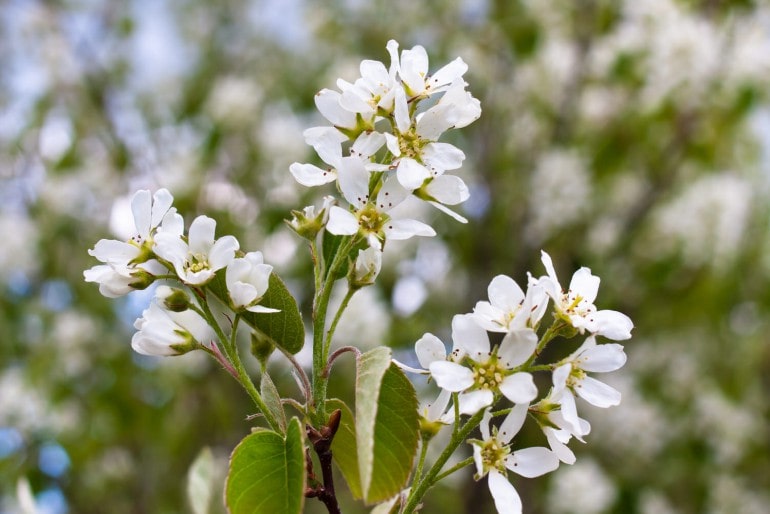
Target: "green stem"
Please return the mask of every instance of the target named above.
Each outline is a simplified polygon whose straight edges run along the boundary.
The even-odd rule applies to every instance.
[[[420,501],[429,488],[437,481],[441,469],[454,452],[459,446],[481,422],[485,409],[483,409],[471,417],[468,421],[457,433],[453,435],[449,443],[425,476],[416,487],[413,487],[406,504],[403,510],[403,514],[412,514]]]
[[[343,313],[347,307],[351,299],[358,289],[354,289],[349,287],[336,313],[331,325],[327,333],[326,339],[324,344],[323,361],[328,363],[329,352],[333,336],[336,330],[337,325]]]
[[[244,367],[240,358],[236,342],[237,326],[240,319],[240,315],[236,315],[233,325],[230,339],[227,337],[212,312],[206,299],[205,291],[200,291],[199,296],[201,300],[201,308],[205,318],[214,330],[223,347],[225,355],[233,367],[236,372],[236,378],[252,399],[260,412],[265,418],[267,422],[274,431],[282,433],[282,429],[277,421],[271,413],[262,399],[253,382]]]
[[[325,359],[326,357],[324,336],[325,332],[327,311],[337,271],[346,261],[349,252],[358,239],[354,236],[349,238],[347,242],[338,249],[331,264],[325,272],[325,276],[321,278],[322,288],[316,291],[314,300],[313,323],[313,401],[315,409],[314,423],[318,426],[323,426],[326,422],[325,404],[328,378],[324,376],[326,365]]]
[[[417,466],[415,472],[413,476],[413,480],[419,480],[421,477],[425,460],[426,458],[429,440],[423,437],[421,441],[421,450]]]
[[[541,338],[533,354],[521,368],[529,370],[533,363],[542,352],[550,341],[558,335],[558,334],[566,325],[564,321],[557,319],[553,323],[546,331]]]
[[[473,457],[471,456],[459,462],[450,468],[446,471],[436,476],[435,482],[438,482],[457,471],[474,463]]]

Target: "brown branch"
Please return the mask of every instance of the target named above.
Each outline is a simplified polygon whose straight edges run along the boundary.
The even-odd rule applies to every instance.
[[[309,440],[312,444],[321,465],[323,484],[319,484],[313,470],[312,461],[308,452],[306,452],[306,468],[309,485],[305,492],[306,498],[318,498],[326,507],[330,514],[341,514],[335,492],[332,468],[332,457],[331,444],[338,429],[342,412],[338,409],[331,413],[327,425],[318,430],[310,425],[306,425],[306,432]]]

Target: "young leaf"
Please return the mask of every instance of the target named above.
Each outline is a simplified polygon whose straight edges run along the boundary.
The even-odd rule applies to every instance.
[[[268,289],[259,304],[265,307],[279,309],[281,312],[269,313],[253,313],[246,310],[241,314],[244,321],[265,336],[270,342],[292,354],[299,352],[304,344],[304,325],[296,301],[280,278],[274,273],[270,273]],[[225,280],[225,273],[219,272],[207,286],[216,297],[227,305],[230,303]]]
[[[187,479],[187,497],[191,507],[193,514],[209,514],[213,489],[214,476],[215,472],[214,459],[210,448],[204,447],[200,452],[188,470]]]
[[[230,514],[299,514],[303,509],[306,473],[305,468],[305,448],[303,431],[299,419],[294,416],[289,423],[285,438],[275,432],[268,430],[258,430],[244,438],[233,451],[225,491],[226,501]]]
[[[415,392],[412,384],[396,365],[392,363],[390,348],[380,347],[362,355],[358,361],[356,388],[356,436],[361,487],[364,499],[369,504],[379,502],[392,497],[400,491],[408,479],[417,448],[418,436],[418,406]]]
[[[348,406],[341,400],[337,399],[331,399],[326,402],[326,409],[328,413],[340,408],[342,414],[339,428],[335,436],[331,447],[334,461],[342,473],[354,498],[358,499],[362,499],[361,484],[358,463],[358,457],[356,443],[356,437],[355,420],[352,412]]]
[[[277,421],[284,432],[286,431],[286,419],[284,410],[281,401],[280,395],[276,387],[270,378],[268,372],[263,372],[260,386],[262,398],[270,412]]]

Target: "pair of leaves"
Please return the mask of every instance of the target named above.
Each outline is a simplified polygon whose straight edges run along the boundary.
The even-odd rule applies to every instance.
[[[272,344],[294,355],[301,350],[305,342],[304,325],[296,301],[289,291],[284,283],[275,273],[270,273],[268,289],[259,304],[266,307],[277,309],[281,312],[269,313],[253,313],[245,310],[241,314],[242,320],[266,337]],[[216,297],[226,305],[230,304],[224,273],[220,271],[207,286]]]
[[[349,408],[340,400],[328,400],[328,410],[342,409],[341,425],[333,442],[332,448],[334,460],[342,472],[354,497],[363,499],[368,504],[380,502],[392,497],[402,490],[410,474],[418,440],[418,422],[417,401],[414,388],[402,371],[392,362],[390,348],[380,347],[364,354],[357,361],[355,419]]]

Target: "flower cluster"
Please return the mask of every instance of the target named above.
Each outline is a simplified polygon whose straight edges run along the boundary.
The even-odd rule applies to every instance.
[[[259,304],[268,289],[272,266],[264,263],[261,252],[239,253],[240,245],[236,238],[228,235],[215,240],[216,221],[206,216],[199,216],[193,220],[186,235],[184,231],[184,220],[172,205],[174,197],[165,189],[160,189],[153,195],[147,190],[139,190],[130,201],[136,233],[127,241],[101,239],[89,253],[103,263],[84,271],[85,281],[98,283],[100,292],[107,297],[116,298],[135,290],[145,289],[157,280],[176,281],[186,289],[172,288],[166,285],[157,286],[154,300],[134,325],[138,330],[132,340],[132,346],[137,352],[149,355],[178,355],[199,347],[215,337],[208,320],[204,318],[200,303],[192,298],[206,296],[202,288],[213,281],[220,270],[224,270],[227,299],[223,299],[234,312],[246,311],[263,313],[278,312]],[[188,292],[190,288],[197,294],[191,296]]]
[[[461,178],[446,172],[460,168],[465,157],[462,151],[449,143],[439,142],[440,137],[449,129],[466,127],[481,115],[480,103],[465,89],[467,85],[462,78],[468,67],[460,57],[430,75],[426,50],[421,45],[398,53],[398,44],[392,40],[386,45],[392,61],[389,68],[379,61],[365,60],[360,65],[361,76],[353,82],[338,80],[339,91],[324,89],[315,96],[316,107],[332,125],[307,129],[304,133],[305,141],[313,147],[326,166],[295,163],[289,168],[296,181],[308,187],[335,182],[350,207],[329,206],[327,228],[330,233],[338,235],[358,235],[366,239],[371,247],[380,249],[387,239],[406,239],[416,236],[432,236],[436,233],[430,226],[417,220],[396,217],[392,210],[411,195],[432,205],[462,222],[467,221],[446,206],[460,204],[469,198],[468,188]],[[421,110],[420,105],[426,99],[430,107]]]
[[[615,343],[597,344],[598,335],[613,340],[630,339],[633,322],[621,312],[597,309],[593,302],[597,296],[600,279],[585,267],[575,272],[566,291],[562,289],[549,254],[542,252],[542,260],[548,274],[537,279],[530,275],[526,293],[512,278],[502,275],[493,278],[488,288],[488,301],[478,301],[472,313],[456,315],[452,322],[452,350],[447,354],[444,344],[433,334],[425,334],[415,345],[416,356],[424,370],[402,366],[409,371],[428,374],[442,390],[438,398],[423,414],[425,423],[453,423],[458,415],[473,415],[484,411],[481,426],[482,440],[469,440],[473,447],[478,480],[487,475],[490,489],[499,513],[521,513],[521,504],[518,494],[506,478],[507,469],[526,477],[535,477],[556,469],[560,461],[569,464],[575,463],[575,455],[566,444],[574,437],[582,442],[591,429],[589,423],[577,415],[576,395],[597,407],[605,408],[620,404],[620,392],[592,377],[588,373],[615,371],[624,365],[626,356],[621,345]],[[577,350],[557,362],[547,364],[535,363],[546,345],[557,336],[569,337],[588,333],[585,341]],[[512,452],[510,443],[525,421],[528,413],[536,421],[543,432],[549,447],[526,448]],[[553,386],[546,396],[533,404],[539,393],[531,373],[546,371],[551,373]],[[508,414],[499,427],[489,427],[493,409],[504,399],[511,407],[498,407]],[[551,303],[553,323],[540,337],[537,332]],[[488,332],[504,334],[499,344],[491,344]]]

